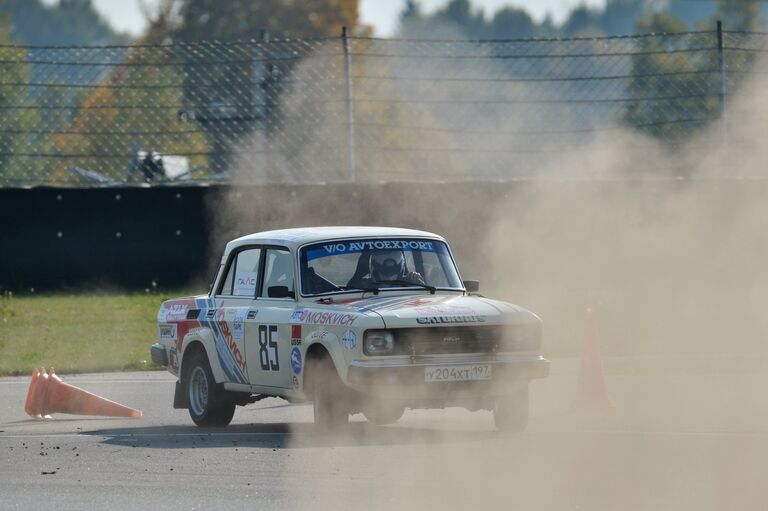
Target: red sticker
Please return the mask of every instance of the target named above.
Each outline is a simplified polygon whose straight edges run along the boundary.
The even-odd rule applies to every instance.
[[[302,336],[302,329],[301,325],[292,325],[292,333],[291,335],[292,339],[300,339]]]

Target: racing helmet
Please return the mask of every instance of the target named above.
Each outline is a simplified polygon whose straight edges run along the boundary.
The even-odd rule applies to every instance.
[[[401,278],[405,273],[405,268],[406,264],[403,252],[399,250],[386,250],[382,251],[377,251],[372,254],[370,258],[370,274],[372,279],[377,281],[396,280]]]

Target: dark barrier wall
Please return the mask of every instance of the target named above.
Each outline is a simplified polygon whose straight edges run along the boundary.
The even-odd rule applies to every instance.
[[[429,230],[444,235],[451,243],[465,278],[490,279],[484,244],[488,242],[488,231],[506,217],[536,229],[542,221],[531,216],[531,205],[542,199],[559,206],[550,226],[568,225],[569,215],[599,196],[629,197],[648,211],[665,211],[683,189],[722,210],[725,219],[732,204],[762,204],[767,181],[728,181],[590,182],[410,183],[285,186],[226,186],[76,189],[58,188],[0,189],[0,291],[8,289],[16,291],[116,287],[141,290],[156,285],[164,290],[187,285],[206,288],[226,241],[241,235],[269,229],[310,225],[391,225]],[[621,209],[621,202],[611,204],[610,214],[623,217],[628,229],[641,222]],[[576,222],[574,229],[586,228]]]
[[[460,184],[431,183],[413,184],[392,183],[355,185],[154,187],[100,188],[71,189],[61,188],[0,189],[0,214],[4,220],[0,232],[0,289],[17,291],[115,287],[140,290],[156,286],[167,289],[188,285],[204,288],[210,280],[226,241],[245,234],[269,229],[313,225],[391,225],[432,230],[470,246],[484,235],[492,205],[523,185],[490,183]]]
[[[164,288],[184,285],[206,268],[209,233],[209,227],[203,204],[208,188],[135,188],[79,189],[45,188],[19,189],[0,189],[0,214],[3,221],[0,230],[0,288],[20,291],[113,286],[135,289],[151,288],[153,282]]]

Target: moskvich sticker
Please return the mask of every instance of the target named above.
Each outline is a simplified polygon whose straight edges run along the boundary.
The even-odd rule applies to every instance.
[[[291,317],[291,322],[296,323],[326,325],[349,326],[353,324],[357,318],[357,314],[340,313],[313,311],[304,309],[294,311]]]

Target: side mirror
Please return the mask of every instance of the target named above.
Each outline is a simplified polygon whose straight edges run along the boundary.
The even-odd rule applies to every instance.
[[[270,286],[268,289],[268,298],[295,298],[295,294],[294,291],[290,291],[287,286]]]
[[[463,282],[466,292],[470,293],[473,292],[478,292],[479,290],[479,281],[475,280],[464,280]]]

